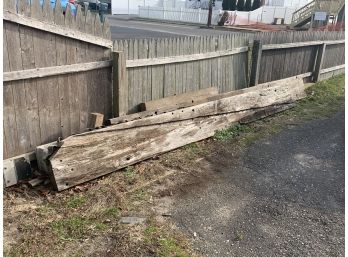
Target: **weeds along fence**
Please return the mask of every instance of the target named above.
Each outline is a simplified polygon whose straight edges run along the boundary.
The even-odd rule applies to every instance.
[[[319,69],[324,69],[338,66],[342,72],[344,61],[344,32],[288,32],[248,33],[235,33],[227,35],[202,37],[190,37],[163,39],[143,39],[119,40],[114,42],[114,62],[120,69],[115,74],[114,83],[115,99],[114,106],[116,115],[122,115],[137,112],[139,103],[181,93],[213,86],[217,87],[220,92],[226,92],[262,83],[299,75],[312,76],[318,62],[318,53],[323,50],[324,44],[326,49]],[[257,47],[254,41],[260,43]]]
[[[17,6],[13,0],[4,0],[3,20],[4,106],[4,160],[34,151],[37,146],[85,131],[89,113],[96,112],[104,114],[106,119],[138,111],[138,105],[142,102],[213,86],[217,87],[220,92],[226,92],[266,82],[301,74],[315,80],[342,72],[344,65],[344,32],[287,32],[257,33],[232,33],[227,35],[198,37],[184,37],[164,39],[144,39],[111,41],[110,30],[107,20],[104,24],[100,23],[99,17],[88,12],[84,14],[79,9],[75,18],[68,10],[63,16],[58,0],[54,11],[47,0],[42,8],[37,0],[33,0],[30,7],[27,0],[19,0]]]
[[[112,63],[110,59],[112,44],[108,23],[101,24],[99,17],[89,12],[85,15],[79,9],[75,18],[68,9],[64,17],[58,0],[54,11],[47,0],[42,8],[37,0],[32,0],[32,6],[28,5],[28,0],[19,0],[17,7],[14,0],[4,0],[3,56],[4,72],[3,96],[4,100],[4,159],[26,153],[35,150],[36,146],[54,141],[60,137],[64,138],[70,135],[85,131],[89,113],[94,112],[104,113],[106,117],[111,117],[112,105]]]

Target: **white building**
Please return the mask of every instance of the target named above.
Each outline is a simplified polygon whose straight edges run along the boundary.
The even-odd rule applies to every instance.
[[[112,14],[138,14],[139,10],[139,6],[161,7],[165,7],[178,8],[185,7],[186,3],[186,0],[111,0],[111,4]]]

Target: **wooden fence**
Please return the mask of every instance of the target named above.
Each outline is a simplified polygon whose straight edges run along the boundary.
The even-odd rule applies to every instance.
[[[121,40],[114,42],[114,50],[123,55],[126,61],[127,73],[127,80],[121,90],[126,93],[120,94],[128,98],[120,99],[122,107],[118,114],[134,113],[138,111],[138,104],[145,101],[153,100],[173,95],[196,90],[213,86],[218,87],[220,92],[225,92],[246,87],[247,85],[246,77],[247,57],[249,34],[245,33],[237,33],[225,36],[190,37],[163,39],[143,39]],[[160,61],[164,58],[164,63],[155,65],[157,59]],[[116,90],[120,87],[116,86]]]
[[[84,15],[79,9],[75,18],[68,9],[64,17],[58,0],[55,10],[50,9],[50,1],[46,0],[42,8],[37,0],[33,0],[30,7],[27,0],[19,0],[17,7],[14,0],[4,0],[4,6],[3,35],[4,91],[4,159],[35,150],[36,146],[54,141],[60,137],[64,138],[70,135],[85,131],[89,112],[99,112],[105,114],[106,118],[111,117],[112,103],[111,63],[110,58],[112,44],[108,23],[101,24],[99,17],[89,12]]]
[[[344,64],[344,32],[288,32],[250,33],[234,33],[229,35],[204,37],[189,37],[165,39],[145,39],[119,40],[114,42],[114,62],[119,68],[115,74],[114,81],[115,100],[114,105],[114,112],[116,116],[132,113],[139,111],[139,103],[212,86],[218,87],[219,92],[226,92],[262,83],[302,74],[313,75],[319,49],[325,44],[326,49],[320,69],[338,66]],[[257,55],[252,58],[252,51],[258,50],[252,45],[256,39],[261,43]]]
[[[86,130],[88,115],[93,112],[103,113],[106,119],[138,111],[138,105],[142,102],[213,86],[218,87],[220,93],[247,87],[250,85],[306,73],[311,75],[318,71],[317,77],[321,75],[320,70],[335,72],[338,68],[342,71],[344,62],[344,33],[336,32],[305,32],[239,33],[217,36],[172,38],[168,39],[146,39],[111,41],[109,23],[101,24],[98,16],[78,10],[75,18],[68,10],[64,17],[59,5],[52,11],[48,0],[41,8],[38,0],[33,0],[30,7],[27,0],[19,0],[17,7],[12,0],[5,0],[4,5],[4,44],[3,48],[4,80],[4,159],[9,158],[33,151],[36,146],[51,142]],[[260,41],[259,48],[251,43]],[[114,70],[112,73],[112,62],[114,62]]]
[[[263,46],[262,49],[262,56],[260,62],[259,83],[263,83],[314,71],[317,54],[320,47],[324,41],[329,41],[332,43],[326,46],[326,53],[324,56],[322,68],[328,68],[344,64],[344,52],[345,48],[344,41],[344,32],[320,32],[280,32],[258,33],[254,35],[253,40],[260,40]],[[306,44],[300,44],[297,42],[303,42]]]

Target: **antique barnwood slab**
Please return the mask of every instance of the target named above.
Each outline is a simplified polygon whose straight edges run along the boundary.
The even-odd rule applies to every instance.
[[[290,83],[296,86],[301,86],[304,78],[309,77],[313,74],[310,72],[296,76],[284,79],[265,83],[255,86],[247,88],[241,89],[219,94],[214,96],[209,97],[201,101],[196,101],[196,104],[200,104],[206,102],[217,100],[228,97],[238,95],[245,93],[254,91],[273,87],[283,85]],[[185,103],[181,104],[177,104],[169,108],[162,108],[158,110],[144,111],[132,114],[122,116],[113,118],[108,120],[108,123],[114,125],[121,123],[142,119],[152,116],[156,116],[164,113],[173,111],[177,109],[185,107]]]
[[[298,78],[291,79],[287,79],[276,84],[270,87],[261,87],[254,90],[244,91],[244,93],[234,95],[232,91],[229,97],[228,93],[222,94],[225,97],[217,100],[211,99],[211,101],[193,106],[167,112],[140,119],[138,119],[106,128],[106,130],[114,130],[145,126],[189,119],[200,117],[240,111],[268,106],[274,104],[288,103],[305,97],[305,91],[304,93],[305,86],[302,79]],[[216,98],[220,98],[220,96],[216,96]]]
[[[275,86],[252,90],[239,94],[206,103],[136,120],[115,125],[102,129],[75,135],[59,142],[58,150],[47,159],[45,167],[55,187],[59,191],[90,180],[159,154],[166,152],[190,143],[210,137],[218,130],[229,126],[234,122],[251,120],[267,116],[290,107],[289,104],[305,96],[303,80],[294,78]]]
[[[154,111],[162,109],[167,109],[175,107],[188,106],[192,106],[197,104],[197,102],[208,101],[209,97],[213,96],[218,95],[218,89],[215,87],[211,87],[203,89],[202,89],[181,94],[167,97],[142,103],[140,105],[140,109],[143,111]]]
[[[103,130],[72,136],[63,141],[58,151],[51,156],[48,161],[48,172],[55,188],[60,191],[90,180],[94,179],[159,154],[169,151],[193,142],[199,141],[214,135],[215,131],[229,127],[234,123],[255,113],[259,113],[261,109],[268,109],[265,114],[269,115],[287,108],[286,104],[279,106],[271,106],[238,112],[198,118],[155,125],[133,128],[122,130]]]

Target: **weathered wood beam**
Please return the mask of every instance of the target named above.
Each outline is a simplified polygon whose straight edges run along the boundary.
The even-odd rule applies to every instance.
[[[81,63],[67,65],[47,67],[15,71],[7,72],[3,72],[3,81],[5,82],[12,81],[29,79],[46,77],[50,76],[54,76],[81,72],[93,70],[100,69],[112,66],[112,61],[97,61],[99,62]]]
[[[40,21],[36,19],[11,12],[7,10],[3,10],[3,19],[7,21],[13,22],[18,24],[44,31],[70,38],[97,45],[111,49],[113,46],[112,40],[108,40],[101,37],[98,37],[72,29],[68,27],[59,26],[55,24],[47,23],[49,22]]]
[[[142,103],[140,105],[140,109],[143,111],[154,111],[162,109],[167,109],[174,108],[191,106],[196,105],[199,101],[199,103],[204,102],[208,99],[213,96],[218,95],[218,89],[215,87],[207,88],[195,91],[188,92],[181,94],[167,97]]]
[[[208,98],[206,102],[214,101],[233,96],[239,95],[245,93],[252,92],[258,90],[269,88],[285,84],[286,83],[293,83],[296,79],[300,79],[298,83],[302,83],[303,79],[312,76],[311,72],[306,73],[295,76],[280,80],[259,84],[256,86],[228,92],[224,93],[214,96]],[[182,108],[187,106],[176,106],[171,108],[152,111],[145,111],[114,118],[109,120],[109,124],[114,125],[135,120],[138,120],[153,116],[161,115],[161,114],[169,112],[178,111],[177,109]],[[180,112],[183,110],[179,110]],[[200,104],[202,103],[197,103]]]
[[[107,131],[120,130],[135,127],[147,126],[171,122],[191,119],[201,117],[241,111],[255,108],[259,108],[275,104],[289,103],[302,98],[306,96],[304,92],[305,86],[302,79],[298,78],[296,79],[291,79],[285,80],[276,86],[258,89],[240,94],[230,96],[216,100],[189,107],[144,118],[145,119],[139,119],[116,125],[105,128],[101,131],[99,130],[94,133],[97,133]]]
[[[214,135],[215,131],[226,128],[238,121],[260,111],[260,109],[253,109],[240,112],[193,119],[156,125],[117,131],[106,131],[99,133],[78,135],[67,138],[57,152],[49,158],[49,172],[53,180],[52,182],[56,189],[60,191],[96,178],[141,161],[177,148],[193,142],[199,141]],[[272,113],[271,110],[278,111],[279,106],[269,106],[267,114]]]

